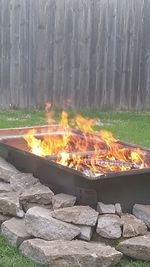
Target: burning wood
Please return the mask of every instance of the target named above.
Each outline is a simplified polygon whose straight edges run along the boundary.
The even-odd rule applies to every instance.
[[[112,166],[117,166],[121,167],[122,166],[126,167],[131,168],[131,169],[136,168],[136,169],[142,167],[139,165],[134,164],[136,163],[125,162],[114,160],[113,161],[111,160],[99,159],[101,160],[95,159],[96,160],[90,159],[92,160],[85,160],[85,163],[88,164],[96,164],[94,165],[99,166],[104,165],[109,166],[107,165]]]
[[[68,157],[71,158],[75,156],[77,157],[78,156],[82,158],[88,158],[92,156],[106,153],[106,150],[100,150],[96,151],[86,151],[80,152],[76,151],[71,153],[67,153]],[[50,160],[54,160],[54,161],[58,159],[58,156],[60,160],[61,158],[61,154],[60,156],[56,155],[54,155],[48,156],[50,155],[46,156],[46,158]]]
[[[126,170],[136,169],[140,169],[142,167],[133,163],[127,162],[114,161],[106,160],[95,160],[83,159],[85,160],[81,161],[82,168],[81,168],[83,173],[87,176],[92,177],[96,177],[104,174],[111,173],[112,171],[110,167],[115,167],[126,168]],[[86,167],[90,165],[90,164],[94,165],[96,167],[96,171],[95,172],[93,171],[89,168]]]
[[[128,171],[128,170],[144,168],[150,166],[147,162],[147,156],[142,149],[132,146],[124,145],[113,137],[112,134],[106,131],[94,132],[92,127],[96,122],[96,120],[87,120],[80,115],[76,116],[74,121],[79,129],[73,129],[69,126],[68,119],[68,115],[66,112],[62,112],[62,116],[59,124],[50,124],[52,118],[50,113],[47,114],[48,121],[49,123],[48,128],[48,132],[37,135],[37,132],[32,130],[24,137],[27,142],[30,152],[43,157],[46,157],[47,159],[82,172],[92,176],[113,172]]]

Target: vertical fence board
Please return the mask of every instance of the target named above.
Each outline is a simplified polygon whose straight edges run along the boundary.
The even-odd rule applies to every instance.
[[[83,6],[83,2],[78,3],[80,2],[78,0],[74,0],[73,2],[74,18],[73,32],[74,44],[74,50],[72,51],[73,55],[74,63],[73,62],[74,68],[74,76],[73,93],[72,98],[73,96],[73,102],[76,107],[79,107],[80,105],[80,92],[81,94],[80,87],[81,82],[80,79],[80,66],[81,62],[80,57],[81,52],[80,51],[81,46],[80,42],[81,32],[82,11]],[[83,105],[85,104],[83,103],[82,103]]]
[[[1,46],[2,44],[1,51],[1,94],[2,103],[5,108],[5,106],[7,107],[9,106],[10,96],[10,9],[9,0],[4,1],[4,0],[1,3],[2,7],[1,20],[2,25],[1,40]]]
[[[47,53],[47,59],[46,57],[47,67],[46,81],[47,87],[47,100],[51,102],[53,101],[53,82],[54,64],[54,39],[55,21],[56,8],[56,4],[55,0],[51,0],[47,2],[46,15],[46,25],[47,45],[48,46]]]
[[[19,106],[20,92],[20,85],[21,87],[20,80],[20,9],[21,5],[20,0],[11,0],[11,23],[10,28],[11,26],[11,32],[10,36],[11,40],[11,53],[10,72],[10,86],[12,91],[11,92],[11,102],[12,106],[16,107]]]
[[[70,98],[74,106],[78,108],[103,108],[107,107],[111,108],[132,109],[150,109],[150,7],[150,0],[144,0],[35,0],[0,0],[0,107],[16,107],[43,106],[45,102],[50,100],[59,108],[65,99]]]
[[[54,35],[54,64],[53,83],[53,97],[52,101],[56,104],[54,105],[60,105],[60,103],[63,93],[64,88],[63,87],[63,76],[65,60],[64,43],[64,37],[65,19],[64,21],[65,15],[65,1],[63,0],[59,0],[57,1],[56,2],[56,11],[55,16]]]
[[[19,32],[20,38],[20,93],[19,104],[21,107],[25,107],[28,105],[29,91],[28,93],[29,85],[29,74],[28,70],[29,64],[29,16],[29,6],[28,2],[24,1],[23,1],[21,6],[20,17],[20,34]]]
[[[37,105],[36,98],[37,100],[37,93],[36,72],[36,65],[37,47],[37,38],[38,12],[39,12],[38,7],[38,0],[37,1],[31,0],[26,0],[28,1],[29,9],[29,98],[28,103],[29,101],[29,106],[33,106]]]
[[[0,0],[0,106],[4,105],[3,104],[2,97],[2,26],[3,28],[2,23],[2,0]]]

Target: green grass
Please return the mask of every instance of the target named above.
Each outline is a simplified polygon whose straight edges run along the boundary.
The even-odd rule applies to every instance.
[[[22,257],[19,253],[17,248],[12,247],[9,245],[8,244],[3,237],[0,237],[0,267],[40,267],[40,265],[38,265],[32,262],[24,257]]]
[[[35,110],[31,110],[29,111],[25,109],[21,110],[17,110],[5,111],[6,110],[0,111],[0,128],[4,128],[19,127],[30,126],[39,124],[45,124],[46,122],[45,116],[44,115],[44,111]]]
[[[132,143],[141,145],[142,146],[150,148],[150,113],[148,112],[139,113],[129,112],[115,112],[107,111],[103,112],[93,111],[91,112],[87,111],[81,111],[80,113],[91,118],[98,118],[100,124],[94,128],[97,130],[105,129],[111,131],[116,138]],[[46,123],[44,111],[34,110],[18,110],[8,111],[2,110],[4,111],[0,111],[0,128],[4,128],[19,127],[37,125]],[[6,242],[3,237],[0,237],[0,267],[37,267],[40,265],[37,265],[20,256],[18,250],[9,246]],[[135,261],[127,259],[123,259],[120,264],[117,265],[117,267],[150,267],[150,263],[146,263],[139,261]],[[55,116],[57,120],[59,116],[58,113]],[[71,118],[73,117],[73,113],[71,113]]]
[[[94,118],[98,118],[100,121],[100,125],[96,127],[96,130],[105,129],[111,131],[115,137],[124,141],[141,145],[146,147],[150,147],[150,112],[141,113],[135,112],[137,113],[129,112],[110,112],[112,111],[104,112],[100,112],[96,111],[90,112],[81,111],[80,113],[83,115]],[[5,111],[0,111],[0,128],[4,128],[19,127],[36,125],[41,124],[46,124],[46,119],[43,111],[35,110],[27,110],[23,110]],[[57,112],[55,116],[57,120],[59,116]],[[73,113],[71,113],[71,118],[73,117]]]
[[[41,265],[39,265],[25,258],[20,255],[18,249],[11,246],[10,246],[2,236],[0,236],[0,267],[41,267]],[[147,263],[139,261],[135,261],[128,259],[124,259],[115,267],[150,267],[150,263]]]
[[[132,143],[141,145],[150,148],[150,113],[146,112],[141,113],[135,112],[117,112],[117,113],[108,111],[110,112],[95,112],[91,113],[92,117],[96,117],[99,118],[102,124],[99,128],[98,126],[97,129],[105,129],[111,131],[116,138]],[[90,112],[88,113],[84,113],[90,116]]]

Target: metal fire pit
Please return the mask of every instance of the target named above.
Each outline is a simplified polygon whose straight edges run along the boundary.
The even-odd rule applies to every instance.
[[[95,207],[98,201],[101,201],[105,203],[121,203],[124,212],[131,212],[132,207],[136,203],[150,204],[150,168],[122,172],[118,172],[100,176],[93,179],[87,177],[80,172],[58,164],[45,158],[37,156],[29,152],[25,141],[22,136],[27,133],[32,127],[27,128],[9,129],[0,130],[0,156],[4,158],[18,169],[23,172],[33,173],[34,176],[40,179],[41,183],[48,185],[56,194],[61,192],[76,195],[78,204],[86,204]],[[36,129],[39,135],[48,130],[47,126],[37,126],[32,129]],[[150,155],[150,150],[142,149],[145,151]],[[132,146],[125,143],[121,143],[127,146]]]

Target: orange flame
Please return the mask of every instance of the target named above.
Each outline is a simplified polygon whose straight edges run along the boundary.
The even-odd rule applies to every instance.
[[[51,109],[51,103],[47,103],[46,106],[47,118],[49,126],[46,134],[41,137],[35,136],[36,132],[35,130],[30,131],[24,138],[28,145],[29,151],[37,155],[44,157],[48,157],[58,163],[76,170],[81,171],[87,175],[91,176],[95,176],[107,173],[114,172],[123,171],[127,171],[131,169],[138,169],[142,168],[147,167],[147,165],[145,157],[145,153],[139,148],[126,145],[123,144],[114,138],[110,132],[103,130],[99,132],[94,132],[93,127],[97,121],[96,119],[87,119],[78,114],[75,118],[75,122],[77,126],[77,129],[70,128],[69,124],[68,113],[65,111],[62,112],[61,119],[59,124],[55,125],[55,127],[51,127],[51,122],[53,121]]]
[[[68,128],[69,127],[68,122],[68,113],[65,111],[63,111],[61,115],[61,119],[60,123],[63,127],[64,125],[64,128]]]
[[[90,120],[85,118],[80,115],[77,115],[75,118],[76,123],[80,130],[84,132],[82,133],[89,133],[93,132],[93,128],[92,127],[96,124],[97,120],[95,119],[90,119]]]

